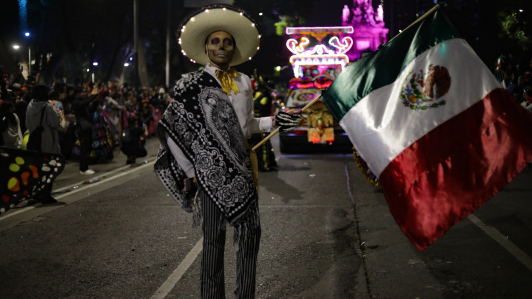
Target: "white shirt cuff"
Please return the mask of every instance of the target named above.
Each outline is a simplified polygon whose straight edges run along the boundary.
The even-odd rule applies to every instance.
[[[195,177],[195,173],[193,164],[189,161],[181,150],[177,145],[170,137],[167,132],[165,134],[166,140],[169,148],[172,154],[181,168],[185,171],[187,178],[191,178]]]
[[[259,128],[261,132],[271,132],[273,127],[272,125],[273,119],[273,117],[262,117],[261,119],[260,117]]]

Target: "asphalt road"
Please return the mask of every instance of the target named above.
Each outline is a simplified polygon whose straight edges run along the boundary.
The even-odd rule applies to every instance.
[[[464,219],[422,254],[404,236],[391,216],[384,196],[378,189],[367,184],[350,155],[278,155],[279,172],[260,173],[260,202],[262,235],[257,274],[257,298],[532,298],[532,288],[532,192],[532,168],[527,168],[514,181],[474,214],[478,218]],[[114,163],[94,166],[99,182],[80,184],[86,177],[80,177],[76,163],[69,163],[62,179],[56,182],[58,204],[15,209],[0,217],[0,298],[126,298],[199,298],[199,272],[198,243],[202,237],[200,229],[192,229],[192,218],[174,203],[155,176],[151,162],[156,153],[157,141],[151,138],[148,145],[150,155],[133,168],[126,167],[118,155]],[[226,290],[228,298],[232,298],[235,278],[235,258],[231,232],[229,227],[226,249]]]

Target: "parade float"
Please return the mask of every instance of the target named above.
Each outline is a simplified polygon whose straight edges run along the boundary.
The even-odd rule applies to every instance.
[[[334,80],[351,62],[363,57],[365,53],[377,50],[378,46],[386,42],[386,36],[388,29],[384,28],[382,4],[375,11],[370,0],[354,0],[352,9],[345,5],[342,15],[342,22],[344,26],[318,27],[286,27],[287,40],[285,45],[292,54],[289,60],[295,77],[289,81],[289,90],[285,109],[299,110],[320,95],[323,90],[328,88]],[[282,153],[306,152],[327,147],[327,151],[350,151],[352,146],[347,136],[341,127],[333,121],[333,117],[322,102],[318,102],[311,107],[306,115],[306,126],[291,132],[282,132],[280,136],[280,145]]]

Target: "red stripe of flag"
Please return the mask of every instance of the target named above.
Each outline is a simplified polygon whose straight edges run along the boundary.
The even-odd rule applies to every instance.
[[[437,127],[411,145],[395,158],[380,175],[380,181],[391,212],[402,230],[418,249],[422,252],[455,224],[481,206],[508,184],[532,159],[532,114],[517,104],[505,89],[496,89],[491,92],[481,101]]]

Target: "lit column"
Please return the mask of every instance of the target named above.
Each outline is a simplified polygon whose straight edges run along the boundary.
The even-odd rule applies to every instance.
[[[28,46],[28,76],[32,75],[31,74],[31,48],[32,47]]]
[[[137,0],[134,0],[134,50],[135,48],[134,56],[135,62],[134,60],[135,66],[135,89],[138,93],[139,69],[139,65],[138,60],[139,62],[138,55],[138,4]]]
[[[170,47],[171,17],[171,0],[168,0],[167,15],[167,26],[166,47],[166,78],[165,82],[167,88],[170,87]]]

